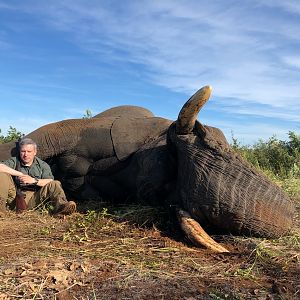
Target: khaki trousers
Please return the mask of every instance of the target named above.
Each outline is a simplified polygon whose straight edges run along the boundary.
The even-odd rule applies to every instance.
[[[29,209],[33,209],[40,205],[50,202],[53,204],[55,209],[56,209],[61,205],[67,202],[66,196],[59,181],[53,180],[41,188],[37,191],[24,191],[25,195],[26,195],[25,200]],[[0,211],[5,209],[7,205],[11,209],[15,209],[15,204],[16,188],[12,176],[6,173],[0,172]]]

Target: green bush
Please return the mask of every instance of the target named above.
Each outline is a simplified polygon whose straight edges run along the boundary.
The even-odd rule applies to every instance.
[[[86,109],[85,113],[82,118],[85,119],[89,119],[93,117],[93,115],[90,109]]]
[[[10,126],[6,136],[3,136],[1,133],[2,132],[0,128],[0,145],[1,144],[6,143],[12,141],[18,140],[20,138],[24,136],[24,134],[19,131],[15,128],[11,126]]]
[[[294,196],[299,193],[300,177],[300,136],[294,132],[290,131],[288,134],[288,140],[284,141],[280,140],[274,136],[270,138],[266,141],[260,140],[252,146],[243,146],[232,136],[232,147],[237,151],[249,162],[257,168],[261,170],[273,180],[280,184],[289,194]]]
[[[281,178],[298,177],[300,176],[300,136],[293,132],[289,132],[288,135],[289,138],[288,141],[284,141],[280,140],[273,136],[267,141],[260,140],[252,146],[241,146],[236,139],[233,139],[232,147],[237,151],[247,160],[255,166],[260,169],[271,172],[276,176]]]

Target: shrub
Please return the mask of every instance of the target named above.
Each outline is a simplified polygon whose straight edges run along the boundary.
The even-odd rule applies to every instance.
[[[260,140],[252,146],[243,146],[232,136],[232,147],[244,157],[249,162],[257,168],[261,170],[273,180],[280,184],[291,196],[299,193],[299,188],[296,189],[300,182],[300,136],[294,132],[290,131],[288,134],[288,140],[284,141],[280,140],[274,136],[270,138],[266,141]]]
[[[10,126],[6,136],[1,135],[1,128],[0,131],[0,144],[6,143],[12,141],[17,140],[23,137],[25,135],[19,131],[15,128],[11,126]]]
[[[270,138],[266,141],[260,140],[252,146],[242,146],[238,143],[236,139],[233,139],[233,143],[232,145],[234,149],[241,153],[242,156],[259,169],[271,171],[275,176],[282,178],[287,178],[295,176],[298,177],[300,176],[300,136],[293,132],[289,132],[288,135],[289,139],[287,141],[283,141],[278,139],[274,136]]]

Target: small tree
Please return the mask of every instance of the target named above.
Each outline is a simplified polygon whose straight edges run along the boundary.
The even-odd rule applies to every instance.
[[[92,118],[92,113],[90,109],[86,109],[85,113],[83,117],[83,119],[88,119]]]
[[[243,157],[247,159],[251,163],[255,166],[263,170],[267,170],[276,176],[282,178],[288,178],[300,175],[300,136],[294,132],[290,131],[288,134],[289,139],[285,141],[280,140],[274,136],[270,138],[266,141],[260,140],[252,146],[245,147],[240,145],[238,141],[232,137],[232,147],[237,151],[241,153]]]
[[[14,127],[10,126],[9,128],[6,136],[2,135],[1,134],[1,128],[0,131],[0,144],[6,143],[12,141],[17,140],[23,137],[25,135],[19,131]]]

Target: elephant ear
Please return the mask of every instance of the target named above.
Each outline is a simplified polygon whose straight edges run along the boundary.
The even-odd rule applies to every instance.
[[[124,106],[119,106],[111,108],[100,113],[94,116],[94,118],[107,117],[118,117],[137,118],[145,118],[154,117],[154,114],[149,110],[145,108],[137,106],[127,105],[122,105]]]
[[[117,157],[120,161],[124,160],[137,151],[145,144],[155,139],[166,131],[172,122],[162,118],[155,117],[151,118],[120,118],[115,120],[112,126],[111,131],[111,135],[114,148]]]

